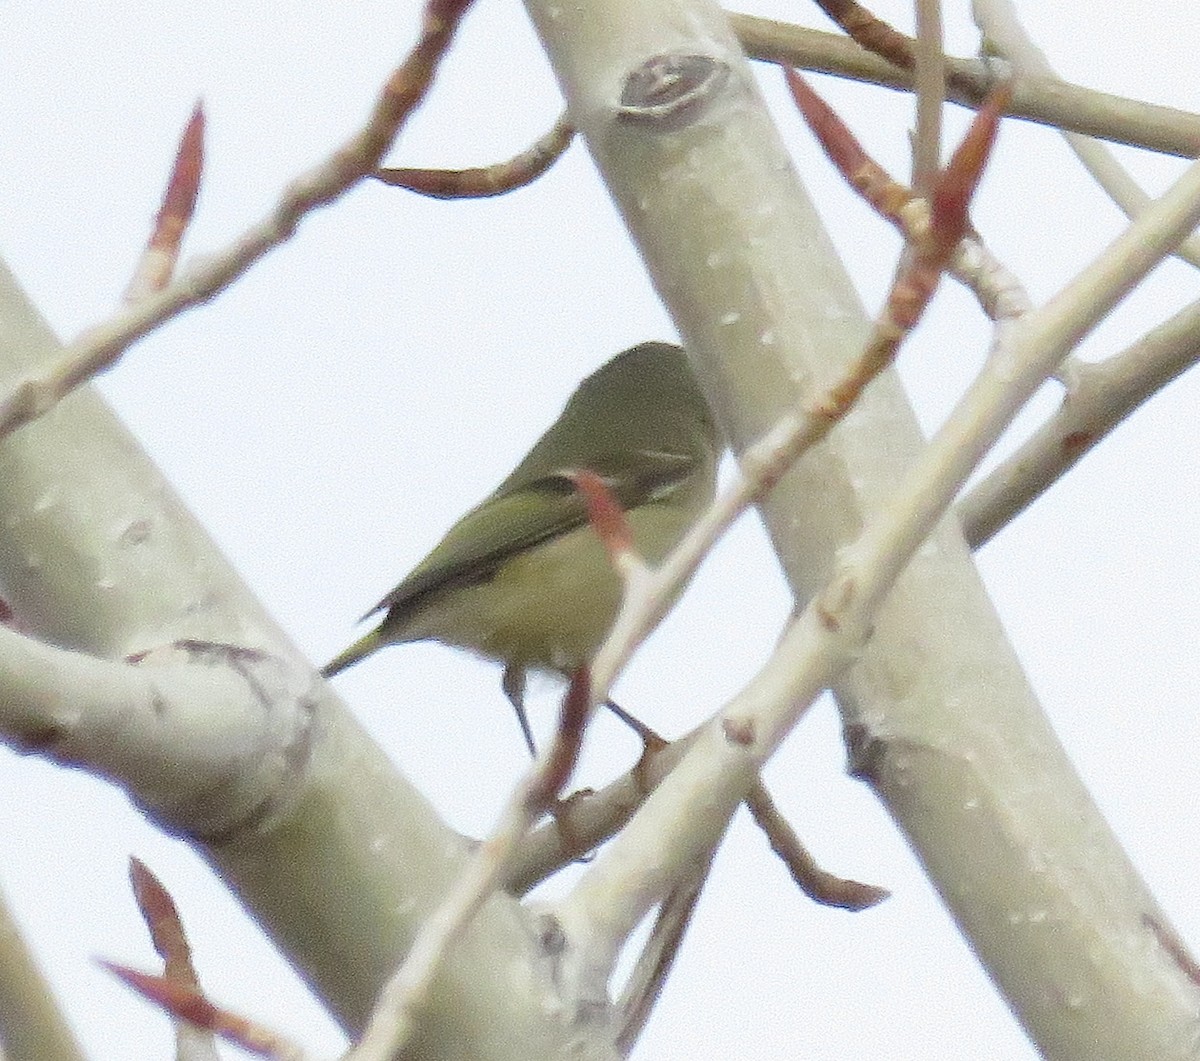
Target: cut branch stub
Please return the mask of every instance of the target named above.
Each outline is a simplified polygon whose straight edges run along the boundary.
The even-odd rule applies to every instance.
[[[628,75],[621,93],[619,115],[622,120],[658,126],[665,130],[677,129],[693,122],[720,93],[731,75],[728,66],[714,57],[694,54],[662,54],[650,58]]]

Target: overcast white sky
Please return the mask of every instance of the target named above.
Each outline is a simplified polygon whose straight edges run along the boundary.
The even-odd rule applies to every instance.
[[[518,460],[580,378],[622,347],[674,333],[579,145],[541,182],[506,199],[453,205],[369,185],[304,224],[297,237],[219,299],[144,340],[99,385],[294,639],[320,663],[352,637],[355,620]],[[179,130],[198,95],[209,114],[208,166],[189,252],[216,250],[264,211],[288,178],[323,154],[361,119],[379,83],[413,39],[417,0],[344,4],[10,0],[0,41],[0,252],[59,333],[68,338],[113,310],[147,231]],[[1196,380],[1186,378],[1152,403],[980,556],[981,569],[1035,688],[1100,804],[1184,938],[1199,945],[1195,688],[1200,684]],[[964,946],[886,815],[865,787],[845,777],[836,713],[820,704],[771,764],[767,781],[801,834],[827,868],[892,888],[893,899],[859,916],[816,908],[796,893],[757,832],[739,820],[722,852],[677,969],[638,1051],[641,1058],[1030,1059],[1034,1053]],[[149,829],[118,793],[85,777],[0,751],[0,885],[19,914],[91,1055],[100,1061],[171,1056],[166,1022],[92,964],[96,954],[150,968],[154,960],[124,879],[130,853],[145,859],[176,895],[211,993],[332,1054],[340,1036],[190,849]],[[338,681],[358,716],[455,826],[481,834],[526,757],[493,668],[434,645],[387,651]],[[683,732],[739,687],[774,643],[789,602],[753,518],[723,545],[681,607],[619,686],[619,699],[665,733]],[[406,164],[478,165],[511,155],[547,128],[559,111],[557,91],[519,4],[479,0],[433,94],[393,157]],[[1120,231],[1120,219],[1048,129],[1007,123],[975,213],[976,226],[1040,302]],[[1106,90],[1196,109],[1194,4],[1170,0],[1133,19],[1126,3],[1024,3],[1020,12],[1063,75]],[[843,189],[783,100],[778,70],[761,67],[762,81],[869,310],[875,311],[896,255],[896,238]],[[984,356],[988,334],[968,298],[947,287],[900,368],[924,427],[934,430]],[[883,90],[822,80],[820,86],[883,163],[906,173],[910,100]],[[1197,278],[1175,263],[1164,267],[1084,348],[1101,357],[1196,296]],[[635,751],[623,733],[598,729],[585,781],[621,767]],[[1163,188],[1183,164],[1122,151],[1152,192]],[[961,1],[946,4],[950,50],[970,55],[977,43]],[[739,9],[824,26],[805,4],[762,1]],[[876,12],[907,26],[908,6],[888,0]],[[550,689],[534,703],[535,726],[550,721]]]

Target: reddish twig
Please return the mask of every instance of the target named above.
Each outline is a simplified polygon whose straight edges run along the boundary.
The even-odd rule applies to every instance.
[[[1003,82],[990,93],[980,107],[966,133],[931,190],[931,234],[940,257],[947,259],[959,242],[971,229],[968,215],[969,207],[994,146],[1000,123],[1012,94],[1012,82]]]
[[[899,31],[854,0],[815,0],[823,12],[853,40],[862,47],[904,71],[911,72],[916,68],[916,39]],[[976,100],[982,99],[986,93],[980,90],[978,78],[972,76],[963,69],[963,60],[947,63],[945,80],[960,93],[966,93]]]
[[[816,0],[817,4],[825,14],[841,28],[859,45],[903,69],[910,70],[915,66],[915,43],[914,39],[898,31],[853,0]]]
[[[856,912],[877,904],[890,896],[888,889],[836,876],[820,866],[802,843],[790,824],[778,809],[764,785],[760,781],[747,797],[746,804],[753,819],[765,835],[772,850],[785,865],[794,882],[805,895],[817,903]]]
[[[791,68],[784,68],[785,79],[797,107],[829,158],[847,181],[880,215],[908,234],[911,222],[905,215],[905,209],[918,198],[909,187],[897,181],[869,156],[856,137],[825,101],[812,89],[801,75]]]
[[[558,725],[542,766],[535,773],[535,781],[529,787],[525,795],[526,807],[531,822],[541,813],[553,807],[559,794],[566,785],[577,764],[583,737],[592,709],[590,698],[590,676],[586,667],[581,667],[574,672],[563,700]]]
[[[784,74],[795,103],[833,163],[863,199],[904,234],[924,261],[914,264],[914,274],[904,278],[904,288],[897,298],[916,297],[907,315],[920,315],[916,305],[933,293],[931,289],[921,295],[916,289],[927,285],[934,257],[940,263],[933,272],[950,271],[975,294],[986,314],[994,320],[1013,319],[1027,310],[1030,304],[1018,281],[990,255],[969,222],[968,209],[996,135],[998,124],[1011,95],[1011,86],[1003,83],[984,101],[964,139],[934,183],[929,202],[892,177],[870,157],[838,116],[794,70],[787,69]]]
[[[455,170],[417,168],[382,168],[372,175],[383,183],[438,199],[479,198],[497,196],[530,184],[547,171],[565,152],[576,132],[564,117],[559,119],[549,132],[524,151],[508,160],[487,166]]]
[[[143,973],[120,964],[101,960],[100,964],[140,994],[176,1018],[209,1031],[257,1056],[277,1061],[302,1061],[309,1056],[301,1047],[250,1019],[221,1008],[210,1001],[198,990],[164,976]]]

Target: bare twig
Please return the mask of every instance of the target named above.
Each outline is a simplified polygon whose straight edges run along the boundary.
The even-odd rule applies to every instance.
[[[313,1057],[302,1047],[255,1021],[222,1008],[209,1001],[198,989],[165,976],[147,974],[116,963],[101,960],[100,964],[144,997],[158,1005],[177,1019],[208,1030],[223,1039],[239,1046],[256,1056],[275,1061],[313,1061]]]
[[[803,452],[820,442],[850,409],[864,388],[886,368],[907,331],[915,324],[930,297],[941,267],[949,258],[965,230],[967,206],[997,123],[1004,98],[1000,94],[982,111],[940,181],[929,236],[918,253],[902,265],[872,339],[842,377],[803,412],[782,418],[760,443],[745,450],[741,458],[741,475],[697,522],[674,551],[657,568],[647,571],[637,593],[627,592],[612,629],[593,659],[594,697],[602,700],[635,649],[664,616],[678,587],[689,579],[713,544],[748,506],[765,494]]]
[[[910,251],[901,261],[886,304],[862,353],[841,384],[829,391],[831,419],[841,418],[865,385],[892,362],[900,343],[919,320],[962,239],[969,230],[968,208],[993,144],[1001,116],[1010,94],[1009,86],[1001,85],[980,109],[965,138],[930,187],[928,225],[912,226]],[[784,74],[797,104],[832,158],[855,187],[864,187],[860,177],[866,174],[867,197],[888,198],[871,186],[885,173],[867,157],[849,131],[794,70],[786,69]],[[887,204],[886,211],[898,219],[914,204],[903,189],[891,197],[904,205]],[[887,177],[889,188],[899,187]]]
[[[223,251],[187,269],[173,283],[86,332],[62,350],[52,363],[17,382],[0,401],[0,438],[44,413],[74,388],[114,364],[132,343],[188,308],[210,300],[274,247],[290,238],[304,215],[335,200],[365,176],[372,174],[411,113],[420,104],[471,0],[428,0],[419,41],[382,90],[365,125],[317,167],[291,182],[270,214]]]
[[[1011,3],[1006,0],[972,0],[973,13],[988,48],[1010,61],[1021,75],[1034,75],[1050,78],[1057,77],[1051,64],[1026,33]],[[1111,199],[1128,217],[1133,218],[1148,207],[1150,200],[1128,172],[1106,147],[1086,137],[1064,131],[1065,139],[1082,164]],[[1191,236],[1181,242],[1175,253],[1179,257],[1200,268],[1200,239]]]
[[[417,168],[380,168],[372,175],[383,183],[435,198],[446,199],[491,197],[507,193],[531,183],[547,171],[565,152],[574,138],[574,130],[564,115],[560,117],[551,130],[528,148],[507,161],[483,167],[454,170],[441,170]]]
[[[671,969],[711,868],[715,849],[677,883],[661,904],[650,936],[642,950],[617,1005],[618,1021],[617,1048],[623,1056],[628,1056],[645,1026]]]
[[[1014,95],[1005,113],[1009,116],[1185,158],[1193,158],[1200,154],[1200,115],[1103,93],[1051,78],[1023,75],[1014,86]],[[741,14],[731,14],[730,21],[748,56],[785,66],[850,78],[902,91],[913,90],[912,71],[889,63],[842,36]],[[997,82],[995,66],[980,59],[947,58],[948,101],[976,109]]]
[[[192,960],[190,948],[175,903],[165,888],[139,859],[130,858],[130,877],[135,897],[148,929],[155,949],[164,960],[164,978],[171,982],[200,994],[201,988]],[[176,1020],[177,1058],[181,1061],[217,1061],[218,1056],[212,1030],[184,1020]]]
[[[852,911],[860,911],[880,903],[891,895],[888,889],[836,876],[821,867],[805,847],[774,803],[761,781],[751,792],[745,802],[754,820],[767,838],[771,848],[787,868],[796,884],[805,895],[819,904]]]
[[[1150,930],[1160,945],[1169,954],[1186,977],[1196,986],[1200,986],[1200,965],[1179,936],[1174,932],[1172,928],[1150,913],[1144,913],[1143,922]]]
[[[816,0],[817,6],[853,40],[867,50],[895,65],[908,71],[916,66],[916,42],[910,37],[898,31],[854,0]]]
[[[557,819],[553,827],[560,833],[568,830],[575,843],[563,846],[564,856],[555,866],[543,867],[543,876],[569,861],[582,845],[580,841],[587,835],[587,849],[610,837],[625,822],[674,765],[692,734],[672,743],[610,701],[607,705],[641,737],[646,747],[642,758],[630,774],[600,792],[579,797],[565,813],[575,812],[603,831],[582,834]],[[802,892],[818,903],[859,911],[889,896],[885,889],[840,878],[822,869],[809,854],[777,808],[761,779],[755,784],[746,801],[753,818],[766,835],[773,851],[780,857]],[[600,479],[587,473],[588,478],[578,484],[588,493],[590,520],[612,553],[615,565],[628,555],[632,540],[619,506]],[[596,821],[591,802],[609,806],[614,812],[610,817]],[[631,781],[635,787],[635,798],[612,802],[612,793],[626,790]],[[638,577],[647,577],[645,567],[635,572]],[[702,879],[695,883],[697,896]],[[683,924],[677,930],[682,937]]]
[[[138,858],[130,858],[130,878],[136,900],[148,928],[155,950],[165,962],[164,975],[175,982],[198,988],[199,982],[192,962],[190,949],[177,909],[171,896],[150,870]]]
[[[828,156],[854,190],[886,220],[893,224],[910,242],[917,243],[928,236],[931,219],[928,203],[913,190],[897,181],[869,156],[845,124],[800,75],[784,71],[794,100]],[[1031,303],[1020,282],[988,249],[974,228],[967,229],[946,266],[946,271],[971,291],[988,317],[994,321],[1012,321],[1029,310]]]
[[[553,806],[555,798],[572,773],[593,704],[589,694],[591,682],[586,670],[576,672],[568,688],[554,737],[516,787],[502,811],[493,835],[481,844],[440,907],[424,923],[404,961],[381,990],[371,1018],[360,1040],[346,1058],[356,1061],[387,1061],[401,1052],[411,1036],[436,975],[449,949],[454,945],[484,902],[501,887],[510,861],[534,821]]]
[[[946,88],[946,73],[940,0],[916,0],[915,6],[918,32],[914,56],[915,86],[917,101],[916,121],[913,148],[912,187],[918,195],[928,198],[940,167],[941,120]]]
[[[540,825],[527,836],[507,868],[503,887],[514,894],[522,895],[566,865],[615,835],[629,820],[649,795],[679,760],[693,737],[694,733],[645,752],[634,767],[602,788],[577,795],[565,801],[557,808],[552,820]]]
[[[1096,364],[1075,361],[1071,371],[1063,375],[1068,388],[1060,408],[1010,456],[971,489],[955,508],[969,546],[979,548],[1045,491],[1142,403],[1200,360],[1200,301],[1189,305],[1122,352]]]
[[[568,801],[553,822],[545,826],[571,842],[558,845],[558,857],[546,862],[545,835],[532,834],[523,846],[523,855],[529,856],[513,867],[514,874],[536,873],[538,878],[520,877],[520,888],[511,887],[522,892],[613,835],[667,774],[696,733],[686,735],[671,743],[650,727],[609,700],[607,706],[643,739],[643,756],[631,771],[598,791],[587,791]],[[857,911],[882,901],[890,894],[886,889],[842,878],[823,869],[808,852],[760,779],[744,801],[755,823],[763,831],[773,852],[780,858],[802,893],[817,903]],[[628,791],[632,784],[633,798],[613,798]],[[596,815],[597,808],[608,808],[609,815]]]

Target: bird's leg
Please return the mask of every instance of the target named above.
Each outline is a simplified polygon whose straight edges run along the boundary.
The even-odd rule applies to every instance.
[[[514,709],[522,733],[532,758],[536,758],[537,752],[524,704],[524,699],[526,684],[526,670],[522,667],[509,665],[504,668],[502,679],[502,690]]]
[[[630,728],[641,740],[643,744],[643,749],[639,766],[647,760],[649,756],[670,743],[653,729],[631,714],[610,699],[606,699],[603,704],[611,713]]]

